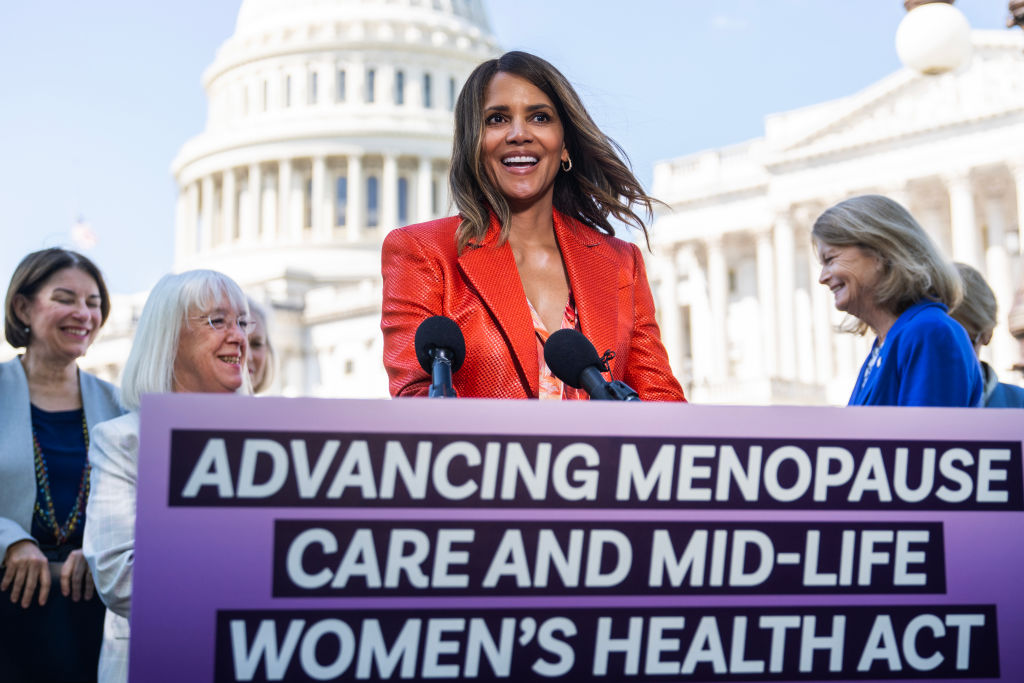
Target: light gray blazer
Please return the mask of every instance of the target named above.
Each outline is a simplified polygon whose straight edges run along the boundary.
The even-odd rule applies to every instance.
[[[36,495],[29,389],[27,379],[19,357],[0,364],[0,471],[0,562],[5,555],[9,546],[23,540],[31,540],[31,522]],[[118,390],[112,385],[88,373],[78,370],[79,383],[86,421],[90,432],[101,422],[122,415],[125,411],[120,406]]]
[[[136,482],[139,445],[139,414],[131,412],[98,426],[91,439],[89,456],[92,467],[91,491],[87,508],[87,522],[84,533],[83,552],[93,575],[99,596],[107,606],[103,643],[100,656],[98,682],[105,683],[126,681],[128,672],[129,622],[134,558],[134,537],[136,510]]]

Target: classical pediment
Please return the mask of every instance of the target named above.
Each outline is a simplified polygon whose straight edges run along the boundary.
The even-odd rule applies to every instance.
[[[974,53],[970,64],[955,72],[936,76],[926,76],[904,69],[849,97],[814,107],[776,115],[769,120],[767,142],[782,162],[864,147],[950,128],[970,125],[1024,111],[1024,45],[1014,33],[976,32]]]

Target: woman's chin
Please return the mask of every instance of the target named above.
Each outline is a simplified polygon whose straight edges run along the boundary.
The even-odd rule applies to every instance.
[[[242,385],[242,372],[240,369],[235,371],[227,370],[222,377],[220,384],[223,388],[223,393],[229,393],[237,391]]]

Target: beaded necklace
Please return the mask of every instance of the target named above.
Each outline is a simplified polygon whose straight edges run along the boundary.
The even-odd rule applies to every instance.
[[[51,494],[46,463],[33,427],[33,439],[35,470],[38,493],[35,504],[34,513],[44,528],[53,531],[57,545],[63,545],[74,533],[81,519],[89,495],[91,467],[87,457],[83,470],[76,499],[64,525],[58,524]],[[88,453],[89,435],[84,409],[82,415],[82,424],[86,453]],[[40,497],[42,498],[45,508],[40,502]]]

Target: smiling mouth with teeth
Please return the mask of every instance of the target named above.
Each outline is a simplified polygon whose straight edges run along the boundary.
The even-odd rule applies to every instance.
[[[219,358],[224,362],[231,364],[236,365],[240,364],[240,356],[220,356]]]
[[[535,165],[538,161],[537,157],[529,156],[513,156],[502,159],[502,163],[506,166],[514,167]]]

